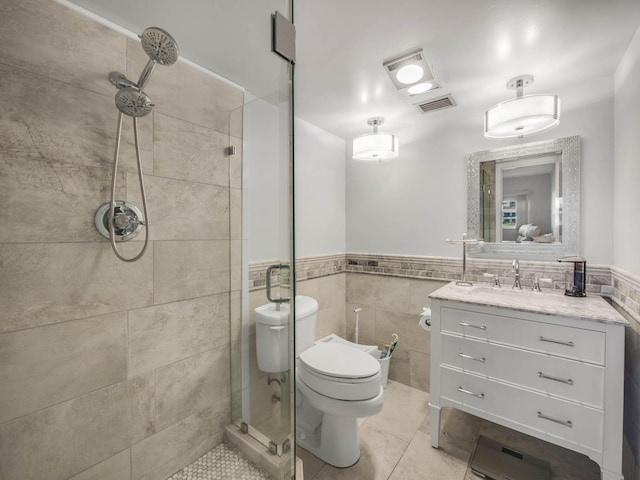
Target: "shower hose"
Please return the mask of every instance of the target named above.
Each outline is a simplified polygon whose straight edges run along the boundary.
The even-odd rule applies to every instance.
[[[149,235],[149,224],[146,197],[143,176],[136,117],[132,117],[133,123],[134,141],[139,182],[143,206],[144,220],[139,221],[145,228],[145,237],[144,244],[141,251],[135,256],[131,258],[124,257],[118,250],[115,240],[115,229],[114,225],[115,207],[115,197],[117,173],[120,149],[123,113],[119,112],[117,127],[115,148],[113,166],[113,174],[112,178],[109,217],[109,235],[112,248],[116,256],[121,260],[125,262],[134,262],[140,259],[144,254],[148,245]]]

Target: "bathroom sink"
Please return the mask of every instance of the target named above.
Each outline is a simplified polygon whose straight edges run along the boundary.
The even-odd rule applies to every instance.
[[[618,319],[612,316],[611,309],[604,299],[595,293],[584,297],[576,297],[566,296],[562,290],[544,289],[539,293],[528,288],[514,289],[509,286],[497,287],[482,283],[469,286],[456,285],[456,282],[452,282],[432,293],[430,297],[436,299],[446,300],[518,310],[549,315],[556,315],[594,320],[607,323],[618,323]]]

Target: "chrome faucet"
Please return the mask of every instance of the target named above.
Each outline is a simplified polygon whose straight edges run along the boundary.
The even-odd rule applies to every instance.
[[[512,288],[515,288],[522,289],[522,288],[520,280],[519,267],[519,263],[517,259],[512,260],[512,271],[515,275],[514,282]]]

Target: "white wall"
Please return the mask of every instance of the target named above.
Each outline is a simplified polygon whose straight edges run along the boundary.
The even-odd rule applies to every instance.
[[[286,105],[277,107],[261,99],[256,99],[245,105],[243,112],[243,236],[245,242],[244,258],[249,262],[289,258],[289,234],[288,183],[289,179],[288,128],[282,129],[282,110],[287,111]]]
[[[345,253],[345,140],[327,132],[305,121],[296,118],[294,126],[295,144],[295,228],[296,256],[310,256],[341,253]]]
[[[581,252],[590,263],[607,264],[612,263],[613,114],[613,79],[609,77],[590,81],[556,92],[561,96],[563,108],[560,126],[550,132],[520,140],[492,141],[482,138],[482,117],[465,111],[464,105],[429,114],[432,122],[420,138],[409,139],[400,131],[395,132],[400,140],[400,157],[393,161],[370,164],[347,159],[346,194],[346,246],[348,252],[460,257],[461,250],[444,242],[448,238],[459,238],[466,229],[466,155],[472,152],[544,139],[580,135],[582,139],[581,212]]]
[[[640,237],[640,28],[631,43],[616,72],[615,79],[615,149],[613,211],[614,250],[613,263],[640,276],[640,250],[638,245]]]

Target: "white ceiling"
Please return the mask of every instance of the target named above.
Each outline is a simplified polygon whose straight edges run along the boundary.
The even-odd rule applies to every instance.
[[[297,26],[296,113],[303,118],[338,135],[349,138],[367,131],[366,118],[379,114],[387,119],[384,129],[398,134],[401,141],[426,129],[430,123],[445,121],[476,121],[481,133],[484,111],[489,107],[516,94],[505,87],[507,80],[521,74],[534,74],[535,82],[524,93],[562,93],[573,85],[611,76],[640,24],[640,0],[431,0],[295,0],[295,22]],[[397,92],[382,67],[382,61],[422,47],[443,88],[410,99]],[[413,103],[451,92],[460,106],[437,112],[422,114]],[[580,99],[573,96],[562,104],[563,109],[575,108]]]
[[[564,93],[562,111],[578,107],[599,91],[612,91],[615,68],[640,24],[640,0],[365,0],[294,0],[295,23],[297,30],[297,60],[295,78],[295,111],[297,116],[341,137],[351,138],[369,130],[365,120],[371,116],[385,116],[383,129],[400,135],[401,142],[421,134],[435,122],[470,122],[482,129],[482,114],[487,107],[515,95],[504,87],[507,80],[519,74],[534,74],[535,82],[524,93]],[[269,14],[276,10],[286,13],[287,0],[193,0],[186,2],[151,0],[72,0],[77,4],[134,32],[140,32],[150,24],[164,27],[177,39],[183,56],[246,87],[254,95],[265,96],[273,90],[283,63],[270,51]],[[443,88],[411,99],[397,92],[382,67],[383,61],[422,47]],[[459,106],[442,111],[423,114],[412,104],[451,92]]]

